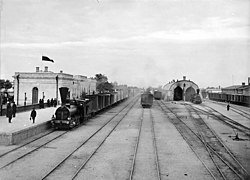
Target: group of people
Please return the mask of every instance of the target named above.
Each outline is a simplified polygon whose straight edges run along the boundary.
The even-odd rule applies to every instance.
[[[12,102],[7,102],[7,106],[6,111],[7,109],[6,116],[8,119],[9,123],[11,123],[12,117],[15,118],[16,114],[16,109],[17,107],[14,101],[11,103]]]
[[[11,102],[7,102],[6,113],[6,117],[8,118],[8,122],[10,123],[12,122],[12,118],[15,118],[16,116],[17,106],[13,100],[12,104]],[[35,108],[33,108],[30,115],[30,120],[33,120],[33,124],[34,122],[35,124],[36,112]]]
[[[47,102],[47,106],[50,107],[56,107],[57,105],[57,100],[52,98],[50,99],[52,100],[48,99]]]
[[[48,99],[47,102],[47,107],[56,107],[57,105],[57,100],[52,98],[50,99],[52,100]],[[39,107],[40,109],[45,107],[44,103],[44,99],[40,99],[39,102]]]

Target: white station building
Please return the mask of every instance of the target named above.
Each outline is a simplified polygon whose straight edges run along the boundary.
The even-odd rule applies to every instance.
[[[74,75],[63,73],[63,71],[56,73],[49,71],[47,66],[45,66],[44,70],[40,70],[37,66],[35,72],[15,72],[14,79],[14,99],[17,105],[37,104],[41,98],[45,102],[50,98],[57,99],[60,103],[60,98],[59,87],[68,87],[70,92],[70,98],[80,98],[83,93],[88,94],[94,94],[96,91],[96,80],[92,78],[87,78],[86,76],[78,75]]]

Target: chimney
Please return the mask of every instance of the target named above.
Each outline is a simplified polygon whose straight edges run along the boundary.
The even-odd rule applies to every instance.
[[[186,76],[183,76],[183,80],[186,80]]]
[[[45,66],[44,72],[48,72],[48,66]]]
[[[248,77],[248,85],[250,85],[250,77]]]
[[[61,99],[61,101],[63,105],[67,103],[66,102],[68,91],[69,89],[66,87],[63,87],[59,88]]]
[[[245,86],[245,82],[242,82],[242,86]]]
[[[36,67],[36,72],[39,72],[39,67]]]

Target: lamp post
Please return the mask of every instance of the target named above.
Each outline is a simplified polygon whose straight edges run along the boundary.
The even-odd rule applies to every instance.
[[[58,74],[56,77],[56,100],[58,104]]]
[[[20,75],[19,73],[16,77],[17,81],[17,105],[19,105],[19,83]]]
[[[26,91],[24,94],[25,98],[24,96],[24,106],[26,106],[26,99],[27,101]]]

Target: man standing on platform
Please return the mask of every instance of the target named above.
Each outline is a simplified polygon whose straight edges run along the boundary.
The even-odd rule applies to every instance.
[[[227,106],[227,111],[229,111],[230,107],[229,102]]]
[[[7,111],[6,116],[8,117],[9,123],[11,123],[12,115],[13,111],[12,113],[12,108],[10,103],[8,101],[7,106]]]
[[[16,109],[17,107],[14,101],[12,107],[13,115],[13,119],[16,115]]]
[[[37,114],[35,110],[35,108],[33,108],[32,112],[31,110],[30,121],[32,117],[33,123],[35,123],[35,119]]]

